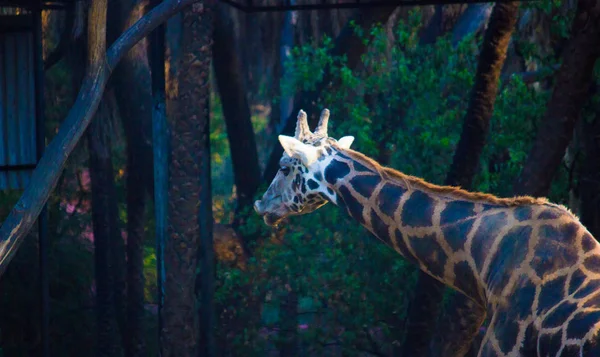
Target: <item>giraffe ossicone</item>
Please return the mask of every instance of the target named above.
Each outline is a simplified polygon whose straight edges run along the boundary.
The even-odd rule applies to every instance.
[[[320,155],[319,148],[302,142],[295,138],[289,136],[279,135],[278,138],[282,146],[289,157],[299,159],[305,167],[309,167],[319,159]],[[346,136],[339,139],[338,144],[340,147],[348,149],[355,138],[351,136]]]
[[[305,112],[299,111],[295,137],[280,136],[279,140],[284,149],[279,170],[261,200],[256,201],[254,207],[268,225],[277,225],[286,217],[309,213],[329,202],[334,203],[383,242],[429,275],[462,293],[486,310],[489,323],[477,357],[589,357],[600,356],[598,333],[600,329],[600,244],[568,209],[541,198],[526,197],[502,198],[487,194],[466,191],[456,187],[438,186],[380,165],[373,160],[349,148],[353,141],[351,136],[335,139],[328,137],[327,128],[330,112],[325,108],[314,132],[310,131]]]

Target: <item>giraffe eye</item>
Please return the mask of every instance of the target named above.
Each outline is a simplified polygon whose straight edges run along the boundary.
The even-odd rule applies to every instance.
[[[280,170],[284,175],[285,176],[287,176],[290,172],[290,168],[286,166],[282,166],[281,165]]]

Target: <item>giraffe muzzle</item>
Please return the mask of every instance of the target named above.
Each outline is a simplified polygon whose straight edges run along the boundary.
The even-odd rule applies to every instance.
[[[278,215],[273,213],[267,212],[263,206],[263,202],[260,200],[256,200],[253,205],[255,212],[261,216],[262,216],[264,223],[269,226],[274,226],[278,224],[282,219],[282,217]]]

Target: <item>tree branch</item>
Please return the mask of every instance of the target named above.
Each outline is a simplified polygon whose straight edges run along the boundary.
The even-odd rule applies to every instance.
[[[532,84],[543,80],[555,74],[557,69],[558,71],[559,65],[554,65],[549,67],[544,67],[537,70],[513,73],[508,75],[505,75],[501,77],[503,85],[507,84],[512,80],[516,78],[520,78],[525,84]]]
[[[55,138],[51,141],[33,173],[29,185],[9,215],[0,228],[0,277],[4,272],[7,265],[12,259],[26,234],[31,228],[52,191],[56,186],[58,179],[68,157],[76,145],[89,124],[97,108],[106,84],[112,70],[129,49],[165,20],[198,0],[165,0],[132,26],[118,38],[105,55],[105,40],[104,31],[100,37],[96,31],[104,30],[105,23],[101,26],[90,26],[89,33],[95,35],[90,37],[90,56],[88,62],[88,68],[84,82],[76,100]]]
[[[146,15],[139,20],[120,36],[110,48],[107,53],[107,64],[111,71],[127,52],[138,42],[159,25],[188,6],[199,0],[166,0],[153,9]]]

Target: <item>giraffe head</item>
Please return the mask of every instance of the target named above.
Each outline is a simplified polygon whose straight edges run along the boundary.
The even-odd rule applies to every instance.
[[[314,211],[328,202],[332,197],[333,192],[328,188],[324,178],[324,170],[330,160],[340,148],[349,148],[354,139],[350,136],[345,136],[338,140],[328,137],[327,130],[329,115],[329,110],[324,109],[321,114],[319,122],[315,131],[311,132],[308,125],[306,112],[300,110],[297,119],[296,131],[294,137],[279,135],[279,141],[285,151],[280,161],[280,168],[261,200],[257,200],[254,205],[255,211],[262,216],[266,224],[272,226],[276,225],[283,219],[289,216],[305,214]]]

